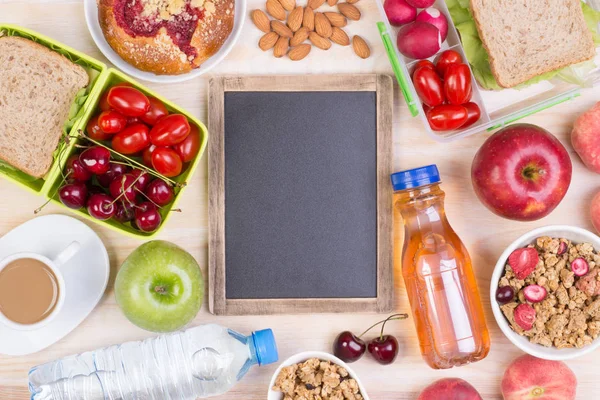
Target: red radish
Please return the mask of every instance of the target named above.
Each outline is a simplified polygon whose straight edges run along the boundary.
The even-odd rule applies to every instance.
[[[457,378],[445,378],[436,381],[425,388],[420,394],[417,400],[481,400],[482,398],[475,388],[465,380]]]
[[[398,31],[397,40],[397,45],[399,50],[404,56],[415,59],[423,59],[431,57],[439,51],[442,43],[440,33],[437,27],[427,23],[415,21],[407,25],[402,26]]]
[[[537,251],[533,248],[522,248],[516,250],[511,253],[508,259],[508,263],[518,279],[524,279],[532,273],[535,269],[537,265],[538,261],[538,255]]]
[[[571,263],[571,269],[575,276],[582,276],[586,275],[589,271],[589,265],[587,261],[585,259],[581,258],[575,258]]]
[[[517,306],[514,311],[514,318],[517,325],[526,331],[531,330],[535,321],[536,313],[535,309],[529,304],[524,303]]]
[[[423,10],[417,15],[416,20],[421,22],[428,23],[437,27],[440,33],[442,42],[446,40],[447,35],[448,31],[448,22],[446,16],[436,8],[430,7]]]
[[[429,7],[435,3],[435,0],[406,0],[408,4],[409,4],[417,8],[425,8]]]
[[[535,284],[531,284],[533,285],[529,285],[523,289],[524,296],[526,300],[532,303],[537,303],[542,301],[547,297],[547,292],[545,288]]]
[[[391,25],[398,26],[409,23],[415,20],[417,15],[417,11],[415,7],[407,4],[406,0],[385,0],[384,5],[384,10],[386,14]]]
[[[545,360],[528,355],[523,355],[512,362],[505,371],[501,384],[501,389],[504,400],[521,400],[532,399],[543,400],[575,400],[576,396],[577,380],[574,374],[565,363],[559,361]]]
[[[566,242],[561,241],[559,245],[558,252],[557,250],[557,255],[561,255],[565,253],[568,247]]]

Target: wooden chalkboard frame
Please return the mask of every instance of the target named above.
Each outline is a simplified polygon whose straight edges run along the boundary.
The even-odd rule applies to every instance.
[[[208,156],[209,184],[209,247],[208,251],[209,297],[209,311],[217,315],[253,315],[288,313],[345,312],[389,312],[393,306],[393,290],[392,195],[389,177],[392,171],[392,136],[393,92],[392,80],[388,75],[368,74],[351,75],[254,76],[234,76],[214,77],[209,80],[208,122],[210,134]],[[224,97],[226,92],[250,92],[357,91],[376,91],[377,126],[377,296],[373,298],[238,299],[226,298],[225,207]]]

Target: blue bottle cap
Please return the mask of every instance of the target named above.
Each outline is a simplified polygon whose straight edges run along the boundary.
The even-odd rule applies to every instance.
[[[430,165],[413,169],[397,172],[391,175],[391,180],[394,191],[403,190],[440,182],[440,177],[436,164]]]
[[[276,344],[273,332],[271,329],[267,329],[263,330],[252,332],[252,335],[255,347],[259,365],[267,365],[278,361],[278,353]]]

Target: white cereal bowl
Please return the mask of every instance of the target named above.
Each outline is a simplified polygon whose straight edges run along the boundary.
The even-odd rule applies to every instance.
[[[338,358],[328,353],[315,351],[307,351],[295,355],[282,362],[275,372],[270,382],[267,396],[267,400],[283,400],[283,393],[274,391],[271,389],[274,385],[277,377],[284,366],[285,367],[299,363],[301,363],[312,358],[317,358],[321,360],[329,361],[346,369],[350,377],[357,381],[360,391],[363,396],[364,400],[370,400],[370,399],[365,389],[360,380],[352,369],[348,365]]]
[[[541,236],[547,236],[555,238],[565,238],[575,243],[587,242],[593,245],[594,249],[600,250],[600,237],[584,229],[572,226],[564,225],[552,225],[535,229],[525,234],[517,239],[503,252],[495,266],[491,279],[490,290],[490,301],[494,316],[497,323],[506,337],[516,346],[523,351],[533,356],[544,359],[551,360],[566,360],[575,358],[590,353],[600,346],[600,338],[595,340],[592,344],[586,346],[580,349],[572,348],[564,349],[550,348],[537,344],[530,343],[528,338],[521,336],[512,330],[508,322],[504,316],[495,298],[496,293],[499,281],[502,275],[509,256],[516,249],[521,248],[533,243],[535,239]]]
[[[189,80],[206,73],[222,61],[231,50],[239,38],[246,15],[246,0],[234,0],[235,11],[234,18],[234,25],[231,34],[223,44],[219,51],[207,60],[198,68],[184,74],[176,75],[159,75],[136,68],[122,59],[111,47],[106,40],[99,23],[97,0],[84,0],[84,10],[86,22],[90,33],[94,41],[97,46],[107,59],[119,69],[128,75],[141,80],[157,83],[176,83]]]

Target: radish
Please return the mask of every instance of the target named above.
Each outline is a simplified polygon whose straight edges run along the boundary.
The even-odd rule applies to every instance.
[[[448,22],[446,16],[436,8],[430,7],[421,11],[416,17],[416,21],[428,23],[437,27],[440,32],[442,43],[446,39],[448,31]]]
[[[545,288],[536,284],[532,284],[525,287],[523,290],[524,297],[531,303],[537,303],[542,301],[547,297],[547,292]]]
[[[589,271],[589,265],[585,259],[581,258],[575,258],[571,263],[571,269],[575,276],[582,276],[586,275]]]
[[[397,45],[399,50],[404,56],[415,59],[423,59],[431,57],[440,50],[442,42],[438,28],[430,24],[416,21],[406,25],[402,26],[398,32],[397,41]]]
[[[389,21],[391,25],[398,26],[409,23],[414,21],[417,15],[417,11],[416,8],[410,5],[404,0],[385,0],[384,5],[384,9]]]
[[[435,3],[435,0],[406,0],[408,4],[412,5],[413,7],[420,8],[425,8],[429,7]]]

